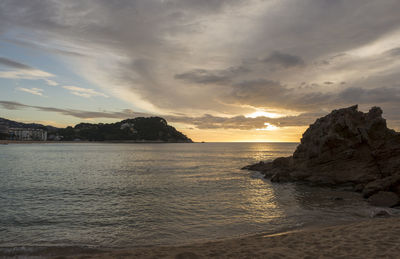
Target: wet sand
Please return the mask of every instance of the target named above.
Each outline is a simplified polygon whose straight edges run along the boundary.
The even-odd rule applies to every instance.
[[[261,234],[231,239],[179,246],[161,246],[116,250],[99,250],[57,249],[44,251],[34,254],[38,256],[56,258],[174,258],[178,259],[193,258],[400,258],[400,218],[380,218],[349,224],[315,228],[310,228],[271,235],[265,235]]]

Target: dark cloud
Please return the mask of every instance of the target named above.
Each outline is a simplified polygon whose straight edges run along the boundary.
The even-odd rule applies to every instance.
[[[25,47],[28,47],[36,50],[47,51],[57,54],[68,56],[77,57],[81,57],[85,56],[85,54],[77,52],[77,51],[70,50],[58,48],[54,48],[43,45],[41,45],[37,43],[25,41],[17,39],[4,39],[5,42],[13,43],[14,44]]]
[[[232,104],[249,105],[256,107],[269,108],[289,109],[298,110],[307,110],[309,111],[321,105],[325,105],[325,102],[330,100],[333,97],[329,94],[325,94],[320,92],[314,91],[303,92],[296,89],[291,89],[277,81],[262,79],[258,79],[256,80],[244,81],[232,86],[230,92],[223,95],[222,99]]]
[[[358,47],[364,46],[398,29],[400,24],[400,17],[396,11],[400,8],[400,2],[391,0],[382,2],[370,0],[338,1],[324,0],[304,0],[295,4],[291,1],[281,1],[263,17],[254,33],[254,37],[247,47],[257,54],[261,51],[270,51],[278,46],[286,51],[290,53],[300,53],[307,60],[315,60],[328,54],[339,54]]]
[[[0,65],[1,65],[13,68],[27,70],[32,70],[35,69],[27,65],[10,59],[2,57],[0,57]]]
[[[209,84],[228,83],[234,78],[250,72],[250,69],[243,66],[237,67],[231,67],[226,69],[220,70],[215,70],[197,69],[193,70],[180,74],[175,75],[175,78],[186,81],[186,82],[202,84]]]
[[[400,56],[400,47],[396,48],[394,48],[389,50],[384,53],[387,54],[388,54],[388,55],[396,57],[396,56]]]
[[[285,86],[281,85],[281,83],[276,81],[264,79],[258,79],[256,80],[243,81],[233,86],[230,95],[230,97],[241,102],[246,102],[246,100],[258,106],[262,103],[267,104],[271,101],[275,99],[279,99],[287,94],[288,91]]]
[[[22,104],[17,102],[5,101],[0,101],[0,105],[4,108],[10,110],[17,110],[26,108],[30,108],[30,106]]]
[[[382,87],[378,88],[366,89],[358,87],[352,87],[345,89],[338,94],[338,99],[348,103],[353,102],[364,104],[370,103],[381,104],[387,103],[400,104],[400,87]]]
[[[52,112],[59,113],[59,114],[71,116],[82,119],[97,118],[113,118],[117,119],[128,118],[143,116],[148,116],[148,114],[142,113],[138,113],[131,110],[127,109],[117,112],[113,112],[103,111],[99,112],[93,111],[88,111],[72,109],[63,109],[51,107],[39,106],[35,106],[22,104],[18,102],[0,101],[0,106],[6,109],[13,110],[30,109],[34,109],[39,111]]]
[[[300,66],[304,66],[305,64],[304,60],[301,57],[289,54],[284,53],[277,51],[275,51],[266,58],[262,60],[263,62],[277,66],[280,66],[284,68],[296,67]]]
[[[224,100],[243,105],[251,105],[256,107],[290,109],[305,111],[311,111],[322,108],[332,109],[339,105],[340,106],[350,105],[355,103],[376,105],[389,104],[396,104],[400,103],[400,87],[377,87],[368,89],[360,87],[353,87],[345,88],[337,92],[333,91],[327,92],[322,92],[318,85],[311,89],[307,89],[303,91],[304,87],[296,88],[289,88],[277,81],[262,79],[256,80],[244,81],[231,87],[231,91],[223,96]]]
[[[166,5],[172,6],[176,8],[190,10],[196,10],[196,12],[209,13],[218,12],[225,8],[226,8],[233,5],[242,4],[246,4],[246,1],[242,0],[204,0],[200,1],[196,0],[167,0],[163,3]]]

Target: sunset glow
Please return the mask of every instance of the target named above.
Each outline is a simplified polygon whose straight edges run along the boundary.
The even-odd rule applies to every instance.
[[[136,117],[160,116],[196,141],[232,141],[253,140],[278,141],[299,140],[300,130],[334,109],[359,104],[360,110],[365,111],[374,106],[379,106],[384,110],[389,126],[399,130],[398,106],[400,93],[399,81],[400,31],[399,1],[383,4],[379,1],[308,1],[296,3],[289,1],[180,1],[176,0],[116,1],[111,4],[107,1],[71,2],[55,0],[18,2],[7,0],[1,2],[0,25],[0,85],[2,94],[0,100],[0,117],[23,122],[49,121],[53,125],[75,125],[81,122],[110,123]]]
[[[244,117],[250,118],[263,117],[276,118],[283,117],[283,115],[275,113],[263,111],[262,110],[258,110],[260,111],[257,111],[253,113],[247,115]]]
[[[268,123],[264,123],[265,127],[264,128],[256,129],[257,130],[263,130],[267,131],[278,130],[279,128],[275,126]]]

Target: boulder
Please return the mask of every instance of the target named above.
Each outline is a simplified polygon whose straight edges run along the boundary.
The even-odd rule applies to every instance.
[[[392,175],[394,176],[390,176],[380,179],[378,179],[367,184],[364,188],[362,192],[364,197],[368,197],[375,193],[379,191],[387,191],[393,189],[395,189],[400,182],[400,175]]]
[[[368,197],[380,191],[392,191],[400,193],[400,134],[386,127],[386,121],[382,116],[382,110],[378,107],[371,108],[367,114],[358,110],[358,105],[333,111],[329,114],[318,119],[305,131],[299,144],[292,156],[279,158],[271,162],[262,162],[242,168],[263,172],[265,176],[276,182],[293,181],[303,181],[321,185],[331,185],[335,186],[346,185],[352,185],[356,191],[362,192],[364,196]]]
[[[263,161],[259,161],[261,162],[255,164],[244,166],[246,167],[240,168],[243,170],[261,171],[263,171],[269,169],[269,163],[264,163]]]

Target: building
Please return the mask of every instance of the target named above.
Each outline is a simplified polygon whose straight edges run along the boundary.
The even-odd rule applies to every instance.
[[[8,138],[11,140],[27,140],[42,141],[46,141],[47,139],[47,131],[43,130],[43,129],[23,128],[10,128],[8,132]]]

